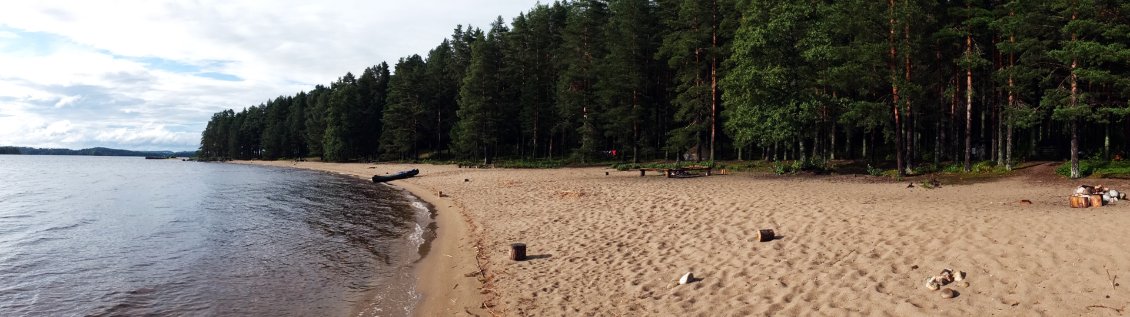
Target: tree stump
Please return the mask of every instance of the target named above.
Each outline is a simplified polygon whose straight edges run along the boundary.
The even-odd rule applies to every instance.
[[[511,246],[510,255],[510,259],[514,261],[523,261],[527,259],[526,252],[526,245],[523,243],[516,243],[509,245]]]
[[[1070,198],[1070,206],[1073,208],[1085,208],[1090,207],[1090,199],[1088,196],[1078,195],[1071,195]]]
[[[1090,206],[1093,207],[1099,207],[1103,206],[1103,202],[1102,195],[1093,194],[1089,196],[1090,200]]]
[[[772,240],[775,238],[775,234],[773,230],[771,229],[760,229],[756,237],[756,240],[760,242],[767,242]]]

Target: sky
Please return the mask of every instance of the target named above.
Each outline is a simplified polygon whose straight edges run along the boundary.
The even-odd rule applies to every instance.
[[[507,22],[538,4],[538,0],[371,0],[367,1],[303,0],[243,1],[239,0],[141,1],[6,1],[0,12],[0,145],[79,149],[98,146],[134,150],[197,150],[201,132],[213,114],[228,108],[238,110],[281,96],[309,90],[318,84],[328,84],[349,71],[357,75],[365,68],[385,61],[393,65],[400,57],[426,53],[452,34],[458,24],[485,28],[500,15]]]

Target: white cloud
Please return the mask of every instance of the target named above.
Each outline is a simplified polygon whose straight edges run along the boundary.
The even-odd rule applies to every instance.
[[[194,145],[199,143],[199,134],[182,132],[173,132],[167,129],[164,125],[148,123],[138,127],[104,129],[93,138],[100,142],[129,145],[132,147],[146,148],[146,146],[154,146],[175,144]]]
[[[55,103],[54,107],[57,108],[61,108],[74,103],[83,97],[81,95],[77,95],[75,96],[65,96],[61,98]]]
[[[424,54],[449,35],[458,23],[485,27],[500,14],[508,19],[535,6],[537,0],[461,1],[150,1],[137,0],[108,3],[93,1],[17,1],[6,3],[0,14],[0,84],[0,115],[0,143],[33,146],[64,145],[76,147],[106,146],[128,148],[166,144],[181,149],[195,149],[201,129],[213,113],[227,108],[241,109],[275,97],[310,89],[315,84],[326,84],[347,72],[359,73],[366,67],[412,54]],[[64,136],[49,134],[46,129],[54,122],[70,122]],[[197,76],[204,71],[237,77],[240,81],[227,81]]]

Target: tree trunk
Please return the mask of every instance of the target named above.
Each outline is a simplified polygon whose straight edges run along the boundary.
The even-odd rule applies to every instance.
[[[534,118],[533,127],[533,140],[532,147],[533,145],[532,157],[537,158],[540,150],[538,141],[539,141],[540,103],[535,104]]]
[[[982,82],[990,86],[985,91],[992,91],[991,101],[986,102],[983,97],[983,104],[990,105],[989,121],[987,123],[992,130],[990,134],[990,161],[995,162],[996,166],[1003,166],[1003,142],[1001,142],[1003,135],[1001,121],[1001,105],[998,96],[999,93],[994,81],[990,80]],[[998,70],[1002,64],[999,51],[994,51],[993,56],[993,70]],[[992,47],[997,47],[998,41],[995,35],[992,39]]]
[[[940,120],[935,122],[935,132],[933,158],[933,163],[935,168],[940,167],[941,157],[941,146],[942,142],[941,138],[942,132],[942,125]]]
[[[837,140],[836,135],[836,125],[835,121],[831,121],[830,144],[828,152],[828,160],[835,160],[836,158],[835,153]]]
[[[1013,142],[1014,138],[1014,124],[1011,122],[1009,122],[1007,127],[1006,138],[1007,146],[1006,144],[1005,161],[1005,169],[1011,171],[1013,168],[1012,161],[1013,163],[1013,157],[1012,155],[1014,146]]]
[[[1070,177],[1074,179],[1081,177],[1078,154],[1079,149],[1078,146],[1078,118],[1073,118],[1071,122],[1071,155],[1070,153],[1071,166]],[[1070,67],[1070,101],[1069,105],[1073,109],[1077,106],[1078,96],[1078,80],[1076,70],[1078,66],[1078,59],[1073,57]],[[1073,31],[1070,38],[1073,43],[1077,40],[1077,36]],[[1076,14],[1074,11],[1071,18],[1072,22],[1076,20]]]
[[[982,150],[980,154],[977,158],[977,160],[985,160],[985,155],[992,153],[991,144],[990,144],[988,149],[985,149],[985,144],[989,139],[986,135],[988,132],[986,125],[988,121],[987,117],[987,113],[991,111],[990,107],[982,95],[981,103],[985,108],[978,112],[979,116],[979,132],[980,134],[978,139]],[[987,92],[987,90],[983,90]]]
[[[868,152],[868,133],[864,131],[864,135],[862,136],[861,145],[861,158],[865,160],[869,159]]]
[[[711,56],[711,121],[710,148],[709,155],[712,162],[715,160],[715,146],[717,122],[717,113],[718,95],[717,82],[718,32],[719,26],[718,17],[718,4],[716,0],[712,4],[712,41],[711,45],[712,49]]]
[[[1109,122],[1105,123],[1104,144],[1103,152],[1103,156],[1104,160],[1110,160],[1110,141],[1111,127]]]
[[[965,131],[964,154],[964,172],[971,172],[972,168],[972,139],[972,103],[973,93],[972,66],[968,65],[966,71],[966,120]],[[966,42],[966,50],[967,58],[971,58],[972,54],[972,42],[971,35],[967,33]]]
[[[895,125],[896,166],[897,176],[901,177],[905,176],[904,164],[903,133],[900,110],[899,97],[898,72],[897,68],[898,62],[897,50],[895,45],[896,37],[896,23],[895,0],[889,0],[890,13],[889,22],[889,50],[890,58],[889,65],[891,76],[892,109]]]
[[[961,83],[959,73],[955,72],[952,82],[953,93],[951,94],[950,109],[949,114],[950,132],[947,134],[951,136],[951,144],[948,144],[951,157],[955,165],[959,160],[960,162],[962,156],[961,153],[962,146],[960,145],[959,122],[956,111],[960,103]]]
[[[1004,123],[1005,113],[1002,109],[1000,105],[998,105],[997,118],[996,125],[997,129],[996,134],[997,162],[997,167],[1003,167],[1005,164],[1005,148]]]
[[[1013,73],[1015,70],[1015,35],[1010,33],[1009,41],[1010,45],[1009,62],[1009,75],[1007,83],[1008,85],[1007,108],[1006,114],[1007,122],[1006,145],[1004,162],[1005,169],[1011,171],[1013,167],[1012,165],[1013,157],[1012,159],[1013,144],[1014,122],[1013,113],[1017,110],[1014,77]],[[1010,11],[1009,15],[1013,16],[1014,12]]]
[[[1071,178],[1075,179],[1081,177],[1078,154],[1079,150],[1078,127],[1078,120],[1074,118],[1070,124],[1071,134],[1070,151],[1071,149],[1070,160],[1070,174]]]
[[[806,151],[806,146],[804,137],[798,137],[798,141],[799,151],[798,155],[800,162],[804,162],[808,161],[808,154]]]
[[[935,141],[934,160],[935,168],[939,168],[944,155],[945,133],[945,126],[943,122],[945,118],[945,109],[946,103],[945,99],[944,86],[939,85],[938,89],[939,111],[935,129]],[[939,52],[937,60],[940,60],[940,54]]]
[[[633,128],[632,151],[632,163],[639,163],[640,133],[640,125],[639,120],[637,115],[639,106],[639,91],[633,91],[633,101],[632,112]]]
[[[915,128],[916,122],[913,114],[914,112],[910,96],[903,96],[907,121],[904,125],[905,133],[904,143],[906,148],[905,168],[904,174],[912,174],[915,167],[915,156],[916,149]],[[905,71],[905,83],[912,83],[912,69],[910,49],[910,28],[909,23],[904,23],[904,44],[906,48],[904,53]],[[909,0],[904,2],[909,6]]]

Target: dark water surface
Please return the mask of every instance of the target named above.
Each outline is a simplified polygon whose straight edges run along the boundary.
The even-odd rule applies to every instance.
[[[422,230],[429,218],[427,207],[400,190],[344,176],[302,170],[239,165],[109,157],[0,155],[0,316],[172,315],[335,316],[357,315],[406,316],[417,298],[411,264],[419,258]]]

